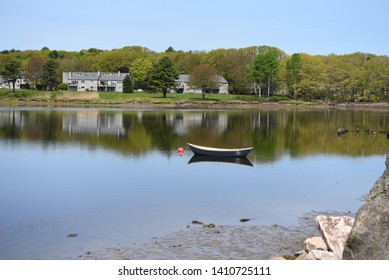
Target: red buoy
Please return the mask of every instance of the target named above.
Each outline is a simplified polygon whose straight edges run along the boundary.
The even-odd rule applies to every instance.
[[[181,156],[183,155],[184,151],[185,150],[181,147],[179,147],[178,150],[178,155]]]

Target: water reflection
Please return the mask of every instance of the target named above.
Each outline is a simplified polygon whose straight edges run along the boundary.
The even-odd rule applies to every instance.
[[[123,155],[138,155],[156,151],[171,155],[181,146],[188,142],[193,142],[202,145],[228,148],[254,146],[254,151],[250,156],[250,160],[263,163],[278,161],[282,156],[301,157],[311,154],[340,154],[350,156],[372,155],[383,154],[389,150],[389,144],[384,133],[364,133],[368,131],[389,131],[389,117],[385,112],[324,110],[310,111],[248,111],[242,112],[230,111],[138,111],[79,109],[35,109],[1,108],[0,113],[0,139],[12,139],[39,142],[43,144],[61,142],[78,142],[85,145],[112,150]],[[344,133],[340,137],[338,131],[340,127],[349,131],[361,131],[361,133]],[[373,138],[368,135],[378,136]]]
[[[123,136],[127,133],[123,126],[123,113],[104,114],[98,111],[74,111],[64,113],[63,118],[62,127],[63,131],[72,134],[87,134],[104,135]]]
[[[250,161],[250,160],[245,157],[227,157],[211,156],[195,155],[189,160],[188,164],[202,162],[206,162],[225,163],[230,163],[244,165],[253,167],[253,165]]]

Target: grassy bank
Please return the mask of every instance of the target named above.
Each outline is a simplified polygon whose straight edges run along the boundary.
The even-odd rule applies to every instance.
[[[385,102],[377,102],[331,103],[326,103],[322,101],[310,101],[294,100],[284,96],[259,97],[254,95],[214,94],[209,94],[203,99],[201,94],[187,93],[168,93],[165,99],[161,93],[138,92],[129,94],[113,92],[82,92],[62,90],[54,91],[20,90],[13,91],[8,89],[0,89],[0,106],[93,106],[125,107],[162,108],[194,108],[213,109],[217,108],[234,109],[245,109],[270,108],[294,108],[294,106],[305,107],[321,107],[325,108],[329,107],[350,108],[372,109],[389,110],[389,103]]]
[[[89,92],[63,91],[62,90],[56,91],[17,90],[14,93],[12,90],[0,89],[0,101],[12,102],[23,101],[27,102],[31,101],[44,102],[72,102],[94,104],[172,104],[170,105],[187,103],[196,104],[243,104],[256,104],[264,102],[293,102],[285,97],[258,98],[258,96],[250,95],[216,94],[207,94],[204,100],[201,94],[185,93],[168,93],[165,99],[161,93],[151,93],[139,92],[128,94],[113,92]]]

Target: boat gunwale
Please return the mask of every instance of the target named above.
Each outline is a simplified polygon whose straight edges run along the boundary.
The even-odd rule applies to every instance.
[[[192,146],[196,148],[205,150],[210,151],[230,152],[239,151],[243,151],[252,150],[253,148],[254,147],[240,148],[219,148],[203,146],[189,143],[187,143],[189,147]]]

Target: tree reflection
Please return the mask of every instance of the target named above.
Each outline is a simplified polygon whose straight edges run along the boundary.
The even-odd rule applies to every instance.
[[[61,142],[76,142],[84,145],[104,148],[126,155],[139,155],[155,150],[171,155],[176,153],[177,147],[185,147],[187,142],[209,146],[229,148],[254,147],[249,159],[258,162],[272,162],[285,155],[292,157],[303,157],[310,154],[339,154],[349,156],[360,156],[381,154],[388,151],[389,141],[386,137],[386,133],[389,129],[389,116],[383,112],[342,110],[324,110],[236,111],[132,111],[85,109],[61,110],[41,109],[4,109],[0,110],[0,139],[7,139],[39,142],[45,145]],[[339,138],[337,132],[339,128],[346,128],[350,132]]]

